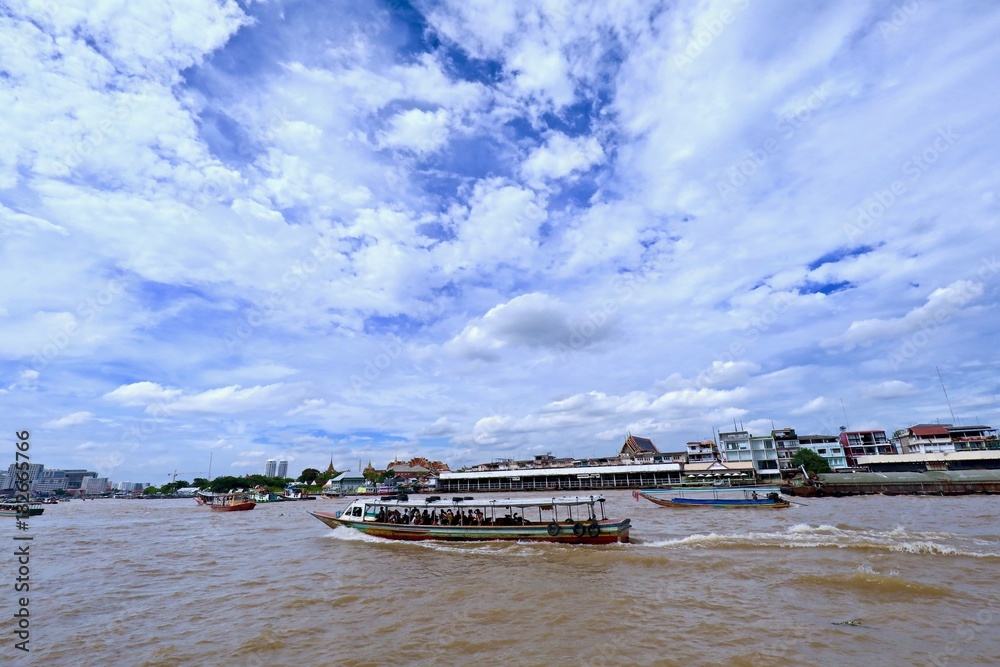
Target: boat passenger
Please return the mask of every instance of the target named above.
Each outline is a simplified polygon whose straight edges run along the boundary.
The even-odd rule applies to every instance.
[[[428,511],[424,509],[421,515],[421,522],[424,524],[431,524],[431,517]]]
[[[381,522],[386,522],[386,513],[384,507],[380,507],[376,516],[376,521]]]

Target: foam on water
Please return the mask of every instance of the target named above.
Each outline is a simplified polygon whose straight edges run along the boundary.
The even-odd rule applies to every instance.
[[[913,532],[900,525],[890,530],[870,530],[855,528],[846,529],[826,524],[811,526],[807,524],[797,524],[781,532],[716,533],[695,534],[679,538],[649,542],[641,545],[648,548],[725,548],[748,547],[793,548],[829,548],[875,550],[905,553],[982,558],[1000,558],[1000,543],[950,534]]]

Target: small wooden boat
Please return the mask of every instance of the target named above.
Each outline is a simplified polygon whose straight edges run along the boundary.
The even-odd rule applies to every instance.
[[[211,500],[211,509],[221,511],[241,511],[252,510],[256,504],[246,493],[238,492],[231,493],[215,494]]]
[[[332,528],[346,526],[377,537],[400,540],[485,541],[530,541],[581,544],[605,544],[629,541],[630,519],[607,519],[604,508],[605,499],[601,496],[476,500],[470,496],[447,499],[435,496],[411,500],[404,495],[394,497],[355,499],[342,513],[310,512],[313,516]]]
[[[683,508],[702,508],[706,507],[727,508],[777,509],[790,507],[790,503],[782,498],[777,487],[710,487],[712,488],[682,489],[678,488],[668,489],[645,489],[636,493],[636,498],[642,497],[660,506]]]

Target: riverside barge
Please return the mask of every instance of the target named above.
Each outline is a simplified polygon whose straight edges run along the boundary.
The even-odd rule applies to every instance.
[[[642,497],[658,505],[672,508],[772,509],[787,508],[791,504],[780,496],[778,487],[712,487],[704,488],[645,489],[635,494],[637,498]]]

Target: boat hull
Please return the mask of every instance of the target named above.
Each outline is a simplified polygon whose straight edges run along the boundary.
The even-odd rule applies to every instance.
[[[579,528],[574,529],[577,524],[560,523],[558,533],[552,536],[549,524],[538,524],[503,526],[455,526],[424,524],[412,525],[350,520],[326,512],[310,512],[313,516],[332,528],[345,526],[373,536],[387,539],[413,541],[522,541],[579,544],[609,544],[629,541],[630,519],[597,521],[598,531],[588,530],[591,522],[579,523],[583,527],[582,536]]]
[[[36,516],[43,514],[45,508],[37,507],[29,507],[25,513],[18,507],[6,507],[0,508],[0,516],[14,516],[23,518],[27,517]]]
[[[777,509],[790,507],[790,502],[782,500],[773,500],[769,498],[749,499],[721,499],[673,498],[658,498],[648,494],[640,493],[642,497],[660,506],[679,508],[702,508],[709,507],[725,509]]]
[[[242,502],[229,505],[214,505],[210,508],[215,511],[223,511],[227,512],[232,511],[244,511],[251,510],[255,507],[256,503],[251,501],[246,502]]]

